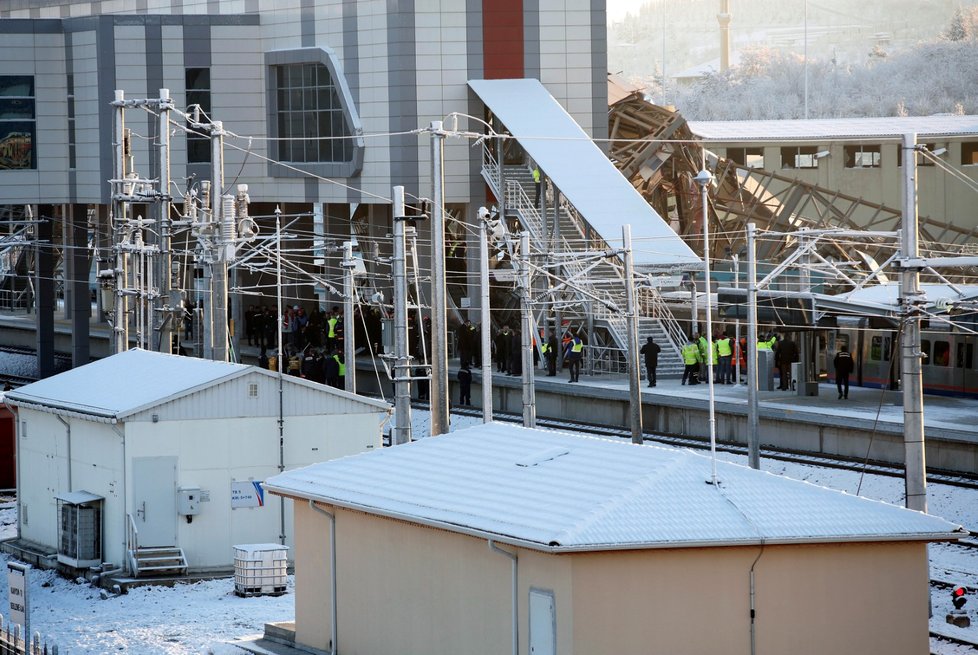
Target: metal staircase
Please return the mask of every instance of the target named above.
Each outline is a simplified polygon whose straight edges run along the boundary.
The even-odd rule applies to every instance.
[[[132,514],[127,514],[127,555],[129,568],[133,577],[186,575],[188,568],[186,557],[182,549],[176,546],[158,547],[151,547],[139,546],[138,533]]]
[[[557,275],[564,282],[557,282],[548,292],[553,302],[560,306],[563,317],[584,322],[589,318],[595,330],[589,335],[586,368],[596,372],[621,373],[626,371],[627,323],[624,310],[626,302],[623,264],[617,256],[594,257],[595,253],[610,252],[609,246],[593,232],[573,207],[561,196],[555,210],[552,194],[546,198],[546,216],[541,212],[533,197],[535,192],[531,169],[523,165],[505,165],[501,170],[491,151],[486,147],[482,175],[498,199],[502,197],[506,217],[519,219],[520,226],[530,234],[531,249],[547,255],[548,267],[560,271]],[[638,288],[639,312],[639,346],[651,335],[661,348],[657,375],[664,378],[679,377],[683,369],[680,351],[684,338],[681,328],[655,289],[650,286]],[[501,180],[506,192],[500,192]]]

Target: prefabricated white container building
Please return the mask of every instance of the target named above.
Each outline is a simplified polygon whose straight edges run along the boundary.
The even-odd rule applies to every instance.
[[[389,405],[292,376],[283,376],[256,367],[168,355],[133,349],[8,392],[5,400],[17,410],[19,545],[71,563],[75,513],[63,511],[81,491],[98,514],[101,561],[132,568],[135,548],[178,548],[189,570],[230,569],[236,544],[292,541],[292,509],[277,498],[266,498],[259,482],[280,471],[382,447],[382,428],[390,413]]]

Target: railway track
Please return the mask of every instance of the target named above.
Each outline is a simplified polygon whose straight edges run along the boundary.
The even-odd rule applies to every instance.
[[[881,475],[891,477],[903,478],[905,474],[903,468],[877,462],[866,462],[859,460],[762,447],[761,454],[767,459]],[[631,439],[630,429],[576,422],[537,418],[537,427],[577,431],[602,436]],[[930,470],[927,475],[927,482],[978,490],[978,476],[950,472]],[[709,442],[703,439],[679,436],[645,433],[644,441],[700,450],[709,450]],[[717,444],[717,451],[747,456],[747,447],[740,444],[723,442]],[[494,420],[517,423],[522,423],[521,415],[493,411]],[[452,407],[452,413],[464,416],[481,416],[481,409]],[[415,402],[412,406],[421,409],[429,409],[428,403]],[[972,533],[973,537],[978,538],[978,533]],[[974,545],[978,548],[978,539]]]

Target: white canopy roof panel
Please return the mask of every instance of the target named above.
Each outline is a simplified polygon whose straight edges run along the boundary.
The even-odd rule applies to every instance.
[[[692,270],[703,268],[701,260],[652,208],[537,79],[506,79],[502,80],[470,80],[468,84],[500,120],[547,176],[552,179],[561,192],[602,239],[612,247],[622,247],[622,225],[631,224],[635,266],[644,269],[662,268]]]
[[[941,115],[920,117],[876,117],[854,118],[812,119],[704,121],[688,121],[692,132],[706,141],[723,142],[761,141],[772,142],[838,139],[896,138],[908,133],[917,133],[919,143],[931,138],[978,135],[978,115]]]

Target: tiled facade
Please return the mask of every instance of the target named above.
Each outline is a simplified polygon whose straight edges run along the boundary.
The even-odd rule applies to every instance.
[[[42,1],[8,0],[0,10],[0,75],[33,75],[36,87],[36,170],[0,170],[0,204],[106,204],[113,167],[111,99],[118,88],[129,98],[156,98],[160,88],[168,88],[177,108],[186,109],[185,69],[195,67],[210,68],[212,116],[234,135],[226,138],[225,170],[250,186],[252,202],[325,203],[388,203],[392,185],[404,185],[409,193],[430,195],[430,138],[413,132],[455,111],[482,117],[482,108],[467,89],[466,80],[482,78],[500,67],[484,58],[484,50],[513,50],[512,29],[490,23],[498,17],[522,18],[522,76],[538,77],[588,133],[601,138],[607,133],[605,8],[603,0],[148,0]],[[344,79],[365,139],[360,173],[340,177],[309,167],[341,184],[293,175],[283,176],[265,161],[276,156],[266,137],[273,136],[267,91],[267,53],[305,48],[329,49]],[[449,138],[446,144],[446,201],[453,203],[484,203],[484,187],[477,175],[480,153],[463,140]],[[159,173],[150,146],[158,128],[156,116],[127,111],[127,126],[133,130],[137,170],[147,178]],[[172,139],[171,166],[174,181],[192,173],[207,175],[207,165],[188,165],[185,140],[178,134]],[[69,164],[69,75],[74,88],[74,168]],[[510,55],[501,69],[511,70],[516,63]],[[480,130],[477,124],[460,123],[460,129]]]

